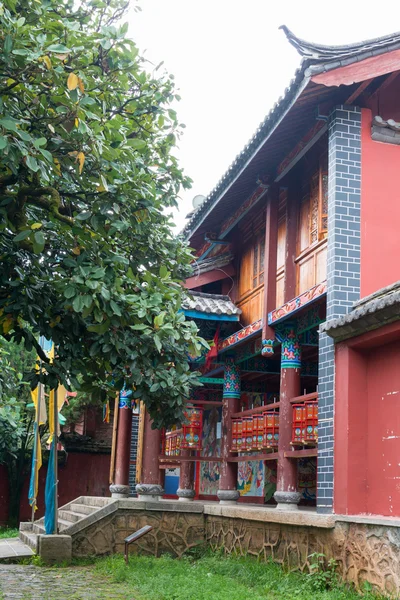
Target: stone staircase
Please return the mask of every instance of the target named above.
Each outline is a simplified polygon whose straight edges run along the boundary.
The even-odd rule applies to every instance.
[[[72,536],[86,528],[102,517],[113,512],[114,504],[116,510],[118,502],[110,497],[98,497],[82,496],[58,509],[58,522],[59,534]],[[20,525],[19,538],[23,542],[36,552],[38,552],[39,542],[39,535],[45,535],[44,517],[32,523],[23,521]]]

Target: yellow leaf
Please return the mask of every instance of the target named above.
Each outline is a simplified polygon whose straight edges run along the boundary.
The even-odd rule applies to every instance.
[[[69,90],[74,90],[78,86],[79,80],[78,76],[73,73],[70,73],[67,80],[67,86]]]
[[[54,134],[55,132],[55,128],[54,130],[53,124],[52,126],[49,122],[48,126],[49,130]]]
[[[77,155],[77,160],[79,163],[79,173],[81,174],[82,172],[85,160],[85,156],[83,152],[79,152]]]
[[[31,225],[31,229],[34,230],[38,229],[42,227],[42,223],[34,223]]]
[[[57,175],[61,176],[61,166],[59,160],[56,158],[54,158],[53,161],[55,166],[55,170],[57,174]]]
[[[51,60],[49,56],[44,56],[43,59],[43,61],[46,66],[48,70],[50,70],[52,69],[52,65]]]
[[[76,255],[80,255],[80,248],[78,247],[76,247],[72,249],[72,253]]]
[[[84,89],[84,84],[81,78],[79,76],[78,79],[78,85],[81,92],[83,94],[85,90]]]
[[[4,319],[2,325],[3,329],[3,333],[7,335],[12,328],[13,326],[13,319],[11,316],[7,316],[5,320]]]
[[[75,118],[74,123],[77,128],[79,124],[79,119],[77,118]]]

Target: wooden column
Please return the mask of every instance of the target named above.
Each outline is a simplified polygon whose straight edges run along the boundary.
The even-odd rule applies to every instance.
[[[275,332],[268,324],[268,314],[276,308],[276,283],[277,261],[277,246],[278,216],[279,186],[272,186],[268,193],[268,198],[266,210],[265,247],[264,270],[264,300],[263,321],[262,344],[262,355],[266,357],[272,357],[274,352],[273,348],[275,337]]]
[[[230,451],[232,436],[232,422],[231,415],[240,410],[240,392],[241,388],[240,377],[240,371],[233,358],[228,358],[225,363],[223,396],[222,419],[221,457],[220,470],[219,489],[217,493],[218,498],[222,504],[227,504],[235,503],[240,495],[237,489],[237,472],[238,464],[227,462],[227,459],[233,455]]]
[[[179,487],[177,491],[178,496],[180,501],[192,501],[195,495],[194,484],[194,462],[181,461],[180,468]],[[190,457],[192,452],[188,449],[184,449],[180,451],[182,457]]]
[[[294,180],[289,184],[286,211],[286,220],[287,224],[286,233],[285,271],[284,303],[296,297],[297,293],[297,270],[295,262],[297,251],[298,220],[300,204],[299,191],[297,182]]]
[[[281,343],[281,367],[280,390],[279,429],[277,478],[277,490],[274,495],[277,505],[277,509],[288,510],[296,509],[301,496],[297,490],[297,462],[292,459],[285,458],[284,454],[291,450],[292,426],[292,406],[289,400],[301,394],[301,382],[300,378],[301,362],[301,349],[294,326],[288,324],[277,334]]]
[[[161,476],[159,466],[159,458],[161,442],[161,431],[157,429],[152,429],[152,422],[147,410],[144,419],[143,444],[141,482],[135,486],[139,499],[150,500],[159,500],[164,492],[161,484],[160,486]]]
[[[110,490],[112,497],[119,498],[129,497],[129,472],[131,444],[132,422],[132,409],[131,394],[123,394],[122,391],[119,398],[118,413],[118,423],[115,462],[114,482],[110,486]]]

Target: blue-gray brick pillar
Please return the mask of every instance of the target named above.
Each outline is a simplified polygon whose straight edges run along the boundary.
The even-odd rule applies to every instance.
[[[331,114],[329,124],[328,234],[327,281],[327,321],[348,313],[354,302],[360,298],[360,235],[361,139],[361,111],[358,107],[338,106]],[[318,484],[317,507],[319,513],[328,513],[333,511],[334,409],[334,341],[324,333],[320,333],[319,342],[319,376],[318,380],[319,400]]]
[[[136,474],[137,458],[138,440],[138,436],[139,414],[133,413],[132,418],[132,432],[131,441],[130,458],[129,479],[130,497],[137,497],[136,488]]]

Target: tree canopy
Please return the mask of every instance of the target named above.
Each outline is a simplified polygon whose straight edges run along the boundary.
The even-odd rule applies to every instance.
[[[135,396],[143,399],[158,427],[181,418],[183,405],[198,377],[188,367],[187,354],[199,352],[203,343],[193,322],[186,321],[180,307],[185,293],[180,281],[188,275],[191,255],[184,243],[172,234],[167,209],[176,205],[179,189],[190,185],[190,180],[184,176],[172,151],[182,130],[172,106],[177,97],[172,77],[143,61],[134,42],[126,37],[128,26],[122,20],[128,5],[123,0],[76,2],[72,0],[6,0],[0,3],[0,336],[24,343],[28,351],[33,347],[43,361],[44,372],[32,371],[29,380],[33,388],[40,379],[52,388],[60,382],[72,388],[113,394],[124,385],[135,387]],[[37,344],[39,333],[56,344],[56,358],[51,365]]]

